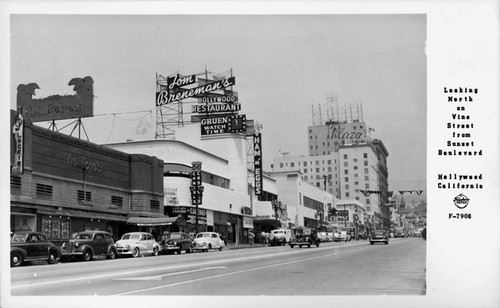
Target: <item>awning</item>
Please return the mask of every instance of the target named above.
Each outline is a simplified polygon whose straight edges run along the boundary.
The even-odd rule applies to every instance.
[[[127,223],[139,226],[163,226],[176,224],[181,225],[186,224],[186,220],[183,217],[179,216],[177,217],[131,217],[127,219]]]
[[[275,219],[254,219],[254,225],[267,226],[277,227],[281,227],[281,223]]]

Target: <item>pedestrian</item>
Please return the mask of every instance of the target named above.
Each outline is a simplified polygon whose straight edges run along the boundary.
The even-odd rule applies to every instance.
[[[248,233],[249,244],[252,245],[253,245],[254,241],[254,236],[255,236],[250,230]]]

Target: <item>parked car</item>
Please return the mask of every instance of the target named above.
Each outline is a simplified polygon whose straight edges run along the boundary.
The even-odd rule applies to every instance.
[[[182,232],[173,232],[169,233],[166,233],[161,236],[161,239],[158,243],[160,247],[160,252],[164,253],[171,252],[175,252],[179,254],[184,250],[187,254],[188,253],[192,252],[194,244],[189,234]]]
[[[295,229],[294,235],[291,239],[289,243],[290,247],[293,248],[297,245],[301,248],[303,246],[311,247],[311,245],[316,245],[316,247],[319,247],[320,243],[316,230],[306,227],[302,227],[304,228],[299,228]]]
[[[385,230],[374,230],[373,232],[372,230],[369,240],[370,244],[374,244],[376,242],[382,242],[386,244],[386,245],[389,244],[389,232]]]
[[[336,242],[344,241],[346,242],[351,241],[351,236],[348,231],[339,231],[335,233],[334,232],[334,236],[333,241]]]
[[[273,246],[283,246],[287,244],[290,240],[292,235],[291,234],[291,230],[289,229],[277,229],[271,231],[269,236],[268,239],[270,245]]]
[[[31,261],[47,261],[47,263],[52,264],[57,263],[61,255],[60,249],[50,241],[46,237],[44,234],[38,232],[28,231],[19,231],[11,234],[11,266],[14,267],[20,266]]]
[[[156,241],[152,234],[145,232],[131,232],[123,235],[120,240],[117,241],[115,245],[118,256],[128,256],[137,257],[142,255],[151,254],[157,256],[160,250],[160,246]]]
[[[67,243],[63,243],[62,248],[62,258],[66,259],[74,257],[78,258],[84,261],[88,261],[92,260],[94,256],[105,256],[110,259],[115,259],[117,252],[112,237],[108,232],[102,231],[84,231],[78,233]]]
[[[194,240],[194,244],[193,251],[207,251],[211,249],[219,249],[221,252],[225,245],[223,240],[221,239],[219,234],[214,232],[202,232],[197,234],[195,239]]]

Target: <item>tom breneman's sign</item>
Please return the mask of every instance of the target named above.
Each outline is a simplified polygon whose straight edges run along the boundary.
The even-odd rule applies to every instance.
[[[224,78],[220,80],[202,85],[194,88],[188,89],[181,88],[180,86],[184,85],[189,83],[190,84],[194,82],[191,78],[185,79],[182,81],[176,81],[175,85],[179,87],[177,89],[173,85],[171,90],[170,83],[167,87],[169,91],[161,91],[156,93],[156,105],[159,106],[165,105],[172,102],[194,97],[202,96],[202,95],[229,87],[235,85],[235,77],[228,78]]]
[[[202,118],[200,122],[201,124],[201,135],[210,135],[228,133],[244,133],[246,129],[246,115],[232,115],[230,116],[220,116],[216,117]]]
[[[262,178],[263,174],[262,165],[262,160],[261,139],[261,133],[256,133],[254,136],[254,166],[255,188],[255,194],[257,195],[261,195],[263,191],[262,188]]]

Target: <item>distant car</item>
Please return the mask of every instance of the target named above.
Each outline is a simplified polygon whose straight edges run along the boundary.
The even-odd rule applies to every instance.
[[[271,231],[268,238],[269,244],[272,246],[283,246],[285,245],[290,241],[291,237],[291,230],[289,229],[277,229]]]
[[[389,244],[389,232],[385,230],[374,230],[373,232],[372,230],[369,240],[370,244],[373,244],[377,242],[382,242],[386,244],[386,245]]]
[[[334,234],[333,241],[336,242],[344,241],[346,242],[351,241],[351,237],[348,231],[339,231]]]
[[[192,252],[194,244],[189,234],[182,232],[173,232],[169,233],[161,235],[161,240],[158,242],[160,247],[160,252],[164,253],[169,252],[175,252],[179,254],[184,250],[187,254],[188,253]]]
[[[303,246],[307,246],[308,248],[314,245],[318,248],[320,244],[320,240],[318,237],[316,230],[315,230],[311,228],[303,227],[305,228],[299,228],[295,229],[295,233],[292,237],[289,243],[290,247],[293,248],[297,245],[301,248]]]
[[[63,243],[62,248],[62,258],[66,259],[74,257],[79,258],[84,261],[91,261],[94,256],[104,256],[110,259],[115,259],[117,252],[112,237],[108,232],[102,231],[85,231],[77,233],[68,243]]]
[[[120,240],[117,241],[115,245],[118,256],[128,256],[137,257],[142,255],[151,254],[157,256],[160,250],[160,246],[156,241],[152,234],[145,232],[131,232],[123,235]]]
[[[11,234],[11,266],[14,267],[20,266],[31,261],[47,261],[47,263],[52,264],[57,263],[61,255],[61,252],[59,248],[46,238],[44,234],[38,232],[28,231],[19,231]]]
[[[397,229],[396,231],[395,229],[394,238],[405,238],[405,234],[404,230],[401,230]]]
[[[214,232],[202,232],[197,234],[195,239],[194,240],[194,244],[193,251],[207,251],[213,249],[219,249],[221,252],[225,245],[223,240],[221,239],[219,234]]]

